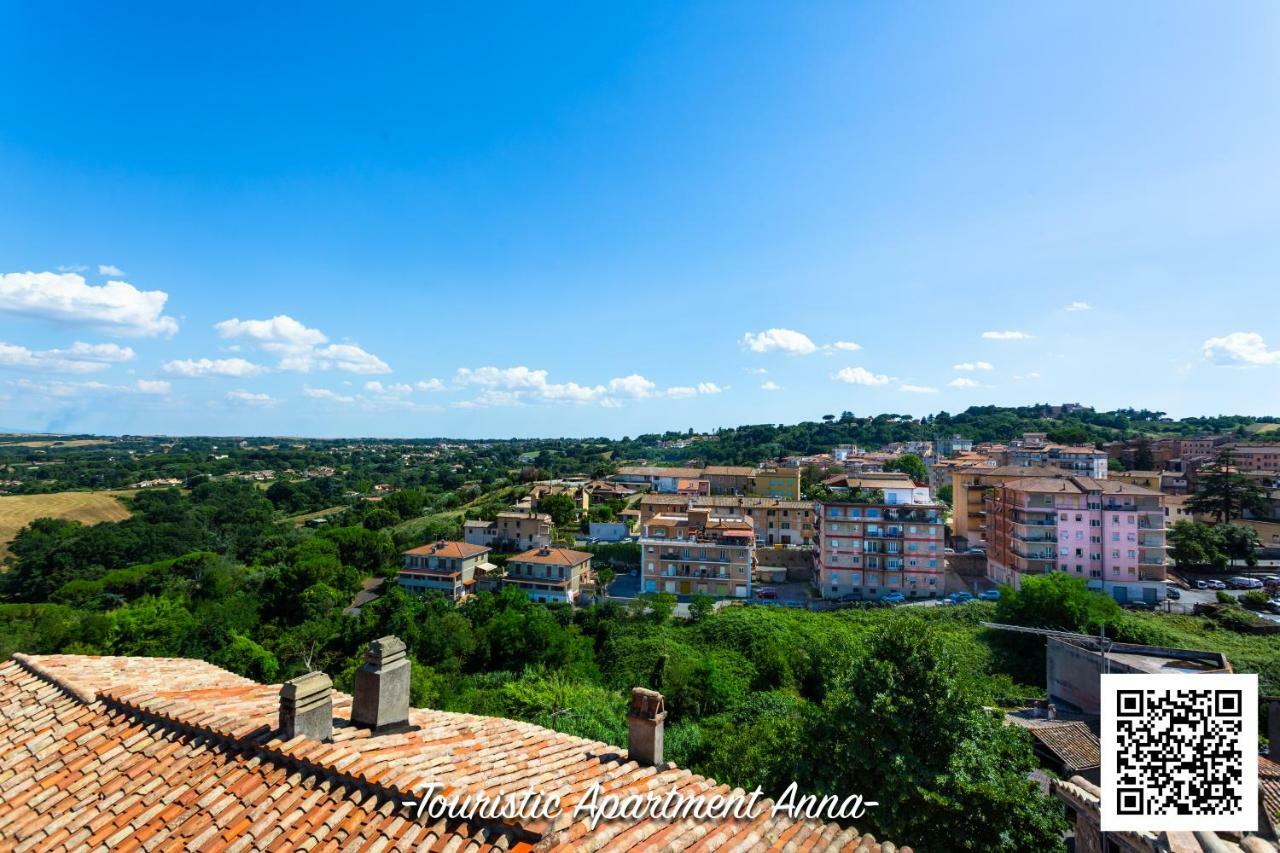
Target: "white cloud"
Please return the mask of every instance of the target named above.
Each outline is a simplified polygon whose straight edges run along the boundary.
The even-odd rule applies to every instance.
[[[267,320],[242,320],[234,318],[216,323],[214,327],[223,338],[241,339],[265,351],[278,355],[280,359],[278,367],[283,370],[302,372],[333,369],[360,374],[387,374],[392,370],[384,361],[355,344],[328,344],[328,337],[318,329],[311,328],[286,315],[278,315]]]
[[[1013,375],[1013,379],[1016,381],[1032,381],[1040,379],[1041,375],[1037,372],[1030,372],[1026,374]]]
[[[761,390],[770,391],[777,391],[782,390],[782,386],[771,380],[763,382],[760,386]]]
[[[965,377],[958,377],[947,383],[949,387],[958,388],[971,388],[978,387],[979,383],[973,379]]]
[[[675,399],[682,399],[696,396],[698,392],[696,388],[691,386],[674,386],[666,389],[665,395]]]
[[[108,264],[101,264],[97,266],[99,274],[103,276],[124,276],[125,272],[116,266]]]
[[[0,367],[67,373],[91,373],[106,370],[113,363],[119,363],[133,359],[136,355],[131,348],[110,344],[89,344],[77,341],[70,348],[37,351],[21,346],[0,342]]]
[[[351,396],[341,395],[329,389],[305,387],[303,391],[304,395],[311,398],[340,403],[349,403],[354,402],[355,398]]]
[[[73,382],[57,380],[46,382],[38,382],[23,378],[16,381],[16,386],[27,392],[57,397],[65,397],[80,396],[87,392],[113,391],[122,392],[128,392],[133,389],[127,387],[115,386],[96,381],[83,381]]]
[[[164,372],[190,378],[218,376],[223,377],[246,377],[258,375],[267,369],[261,366],[237,357],[238,358],[216,359],[212,360],[207,358],[195,359],[173,360],[165,363],[162,367]]]
[[[226,392],[225,398],[230,401],[244,403],[249,405],[262,406],[273,405],[279,401],[264,393],[256,393],[245,390],[238,390]]]
[[[392,395],[404,395],[412,393],[413,387],[407,384],[401,383],[397,383],[385,384],[379,381],[372,380],[365,383],[365,389],[374,393]]]
[[[746,373],[758,375],[766,375],[769,371],[765,368],[743,368]]]
[[[857,343],[849,341],[837,341],[830,345],[830,347],[836,350],[847,351],[858,351],[862,349],[861,345]]]
[[[136,383],[136,388],[140,393],[157,395],[170,394],[171,386],[170,382],[163,380],[151,380],[139,379]]]
[[[953,370],[970,372],[975,371],[990,371],[994,369],[991,363],[983,361],[978,361],[974,362],[964,362],[953,365]]]
[[[1071,312],[1085,311],[1092,310],[1092,306],[1088,303],[1083,301],[1074,301],[1066,306],[1064,310]]]
[[[887,384],[892,381],[890,377],[884,375],[874,374],[862,367],[848,367],[840,370],[832,377],[838,380],[850,384],[873,386],[878,386]]]
[[[631,374],[625,377],[616,378],[609,381],[608,386],[609,392],[613,394],[627,396],[639,399],[650,396],[656,387],[655,383],[638,374]]]
[[[932,387],[907,384],[901,385],[899,390],[908,393],[937,393],[937,388]]]
[[[757,333],[747,332],[742,339],[742,344],[752,351],[760,353],[779,351],[791,354],[811,354],[819,349],[808,336],[798,331],[780,328],[773,328]]]
[[[178,330],[177,320],[162,314],[169,295],[162,291],[141,291],[126,282],[112,280],[101,286],[88,285],[80,274],[71,272],[14,272],[0,275],[0,313],[31,317],[53,322],[101,328],[105,332],[126,336],[171,335]]]
[[[417,381],[416,388],[421,391],[428,392],[437,392],[446,390],[443,382],[437,378],[430,378],[432,379]]]
[[[1224,336],[1207,339],[1202,343],[1202,351],[1205,358],[1218,364],[1241,366],[1256,366],[1280,364],[1280,350],[1268,349],[1265,339],[1257,332],[1235,332]]]
[[[1026,332],[1005,330],[1007,331],[984,331],[981,336],[983,339],[994,340],[1023,340],[1030,339],[1034,336]]]
[[[700,382],[697,386],[698,393],[703,394],[718,394],[728,389],[711,382]]]

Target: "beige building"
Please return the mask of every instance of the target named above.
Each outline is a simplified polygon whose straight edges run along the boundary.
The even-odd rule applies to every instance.
[[[983,464],[952,471],[953,501],[952,524],[952,537],[958,547],[979,547],[985,545],[985,516],[984,495],[987,490],[1012,479],[1040,476],[1053,476],[1063,473],[1055,469],[1017,466],[988,467]]]
[[[442,540],[403,552],[403,565],[398,577],[399,585],[410,591],[421,593],[435,590],[454,601],[460,601],[473,591],[479,574],[483,574],[494,567],[486,561],[491,548],[462,542]]]
[[[783,500],[798,501],[801,496],[801,469],[797,467],[763,467],[753,472],[746,491],[753,496]]]
[[[552,547],[532,548],[509,559],[502,581],[503,586],[514,586],[524,591],[531,600],[539,602],[563,602],[571,604],[577,603],[584,584],[591,581],[591,554],[566,548]]]
[[[642,590],[647,593],[665,592],[679,595],[702,594],[724,598],[750,598],[754,565],[755,533],[751,519],[745,516],[713,516],[711,508],[690,508],[682,514],[656,514],[643,524],[641,538]]]
[[[1135,470],[1131,471],[1110,472],[1108,479],[1129,483],[1156,491],[1162,491],[1162,471],[1148,471]]]
[[[468,544],[484,546],[497,550],[516,551],[550,546],[553,526],[549,515],[528,510],[510,510],[498,513],[494,521],[470,520],[464,522],[464,539]]]
[[[682,514],[691,508],[711,509],[713,515],[741,516],[751,518],[757,546],[788,545],[811,546],[815,543],[814,516],[814,501],[783,500],[761,497],[707,496],[687,497],[679,495],[654,494],[642,497],[639,504],[641,526],[659,514]]]

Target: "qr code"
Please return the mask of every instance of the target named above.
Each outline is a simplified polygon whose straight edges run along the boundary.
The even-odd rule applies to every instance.
[[[1101,677],[1101,828],[1105,831],[1233,831],[1257,828],[1257,675],[1201,674],[1108,674]]]

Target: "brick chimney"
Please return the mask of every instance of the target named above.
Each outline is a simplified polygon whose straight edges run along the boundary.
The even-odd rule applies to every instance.
[[[369,728],[377,732],[408,727],[408,716],[411,663],[407,657],[405,643],[395,636],[385,636],[371,642],[366,651],[366,662],[355,674],[354,690],[351,720],[353,725]]]
[[[663,696],[656,691],[638,687],[633,688],[627,717],[629,757],[641,765],[659,766],[663,764],[664,725],[666,716]]]
[[[331,738],[333,714],[332,683],[329,677],[322,672],[314,671],[289,681],[280,686],[279,725],[280,735],[283,740],[290,740],[299,735],[316,741],[326,741]]]

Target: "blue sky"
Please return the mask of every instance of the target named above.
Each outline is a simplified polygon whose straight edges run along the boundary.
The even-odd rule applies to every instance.
[[[0,5],[0,396],[0,428],[99,432],[429,436],[606,435],[816,418],[826,413],[958,411],[972,404],[1080,401],[1100,407],[1143,406],[1181,415],[1226,412],[1280,414],[1280,7],[1270,3],[862,4],[678,3],[364,7],[136,4],[114,8],[88,3]]]

